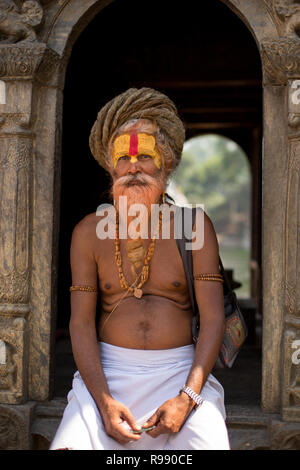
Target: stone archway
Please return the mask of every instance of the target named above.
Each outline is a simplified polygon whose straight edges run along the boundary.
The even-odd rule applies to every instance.
[[[5,84],[6,103],[0,105],[0,152],[2,176],[0,231],[1,242],[0,271],[0,338],[6,349],[7,361],[2,366],[7,379],[7,387],[0,382],[0,408],[16,407],[26,414],[26,422],[32,410],[38,415],[39,403],[51,399],[52,380],[51,359],[57,275],[58,200],[60,189],[60,157],[61,123],[64,75],[69,55],[77,36],[95,15],[111,1],[99,0],[66,0],[60,3],[44,0],[42,4],[43,25],[38,26],[36,41],[33,26],[25,38],[16,36],[0,45],[0,78]],[[284,431],[283,421],[300,422],[299,367],[292,360],[294,343],[299,337],[300,297],[296,287],[300,274],[296,259],[299,252],[299,178],[300,164],[299,101],[297,95],[300,76],[300,40],[296,33],[299,22],[299,7],[289,0],[246,0],[242,3],[237,0],[221,0],[239,16],[252,33],[261,54],[264,81],[263,225],[263,370],[262,409],[257,416],[267,426],[264,412],[275,413],[272,429],[275,444]],[[299,426],[291,423],[286,429],[287,433],[299,434]],[[15,13],[14,21],[22,21],[20,11]]]

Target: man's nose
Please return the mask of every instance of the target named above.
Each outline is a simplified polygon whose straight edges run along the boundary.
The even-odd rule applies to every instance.
[[[134,163],[130,163],[129,167],[128,172],[134,174],[140,171],[139,167],[138,162],[132,162]]]

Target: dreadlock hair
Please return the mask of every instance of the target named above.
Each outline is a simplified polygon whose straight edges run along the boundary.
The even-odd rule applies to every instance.
[[[150,121],[156,125],[157,129],[154,134],[156,138],[157,146],[162,154],[162,158],[165,169],[167,175],[173,171],[178,165],[181,159],[181,155],[185,137],[185,130],[182,122],[179,117],[175,104],[165,95],[153,89],[144,87],[140,89],[135,88],[131,88],[116,97],[107,103],[99,112],[95,123],[92,128],[89,140],[90,148],[93,155],[100,165],[109,171],[112,167],[112,160],[110,150],[110,145],[119,132],[129,121],[136,121],[141,119]]]

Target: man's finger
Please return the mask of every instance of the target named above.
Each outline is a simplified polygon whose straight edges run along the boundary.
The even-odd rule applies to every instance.
[[[165,431],[164,427],[159,421],[156,426],[153,430],[147,432],[148,435],[150,435],[150,437],[155,438],[159,436],[161,434],[165,432]]]
[[[122,418],[126,421],[130,428],[137,431],[141,429],[141,426],[137,423],[135,419],[132,415],[129,410],[125,409],[127,410],[123,410],[122,414]]]
[[[152,427],[150,426],[156,425],[159,419],[159,413],[156,411],[143,425],[142,427],[145,428]]]
[[[118,438],[121,438],[122,440],[126,439],[126,443],[132,440],[136,441],[140,439],[140,434],[135,434],[130,430],[131,429],[126,427],[122,424],[118,424],[115,426],[115,430],[118,434]]]

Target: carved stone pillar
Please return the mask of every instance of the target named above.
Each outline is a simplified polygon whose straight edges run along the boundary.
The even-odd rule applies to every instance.
[[[279,31],[285,36],[275,40],[267,40],[262,43],[262,55],[264,67],[264,77],[265,89],[273,87],[274,90],[284,89],[284,96],[276,110],[278,114],[278,130],[285,142],[285,152],[282,152],[282,146],[274,147],[274,163],[277,167],[276,172],[280,169],[282,182],[279,188],[275,179],[273,183],[282,196],[282,183],[285,187],[285,195],[280,200],[276,198],[278,204],[282,206],[282,220],[276,219],[272,229],[281,235],[278,239],[277,254],[273,253],[273,259],[269,267],[271,271],[271,278],[267,280],[272,283],[276,282],[279,287],[277,298],[270,299],[275,309],[280,308],[279,320],[275,326],[270,317],[265,319],[264,327],[266,342],[264,340],[265,360],[266,366],[263,378],[263,400],[266,410],[274,410],[276,404],[280,403],[280,410],[284,421],[300,421],[300,364],[293,360],[296,342],[300,339],[300,236],[300,84],[300,39],[297,32],[300,24],[300,6],[288,1],[273,0],[273,4]],[[276,401],[272,395],[270,384],[274,383],[274,377],[270,378],[272,370],[277,369],[276,392]],[[276,263],[280,264],[281,276],[275,267]],[[264,290],[264,297],[270,293]],[[278,151],[282,164],[278,160],[278,155]],[[271,370],[267,367],[272,363]],[[275,134],[273,139],[277,141]],[[272,223],[271,219],[266,223]]]
[[[25,402],[28,396],[29,342],[29,335],[31,316],[30,293],[32,220],[33,197],[33,174],[35,147],[34,117],[35,113],[35,94],[39,84],[47,80],[57,55],[43,44],[36,43],[11,45],[0,45],[0,77],[2,88],[0,107],[0,248],[0,403],[16,404]]]
[[[289,139],[288,154],[288,177],[286,215],[286,270],[285,277],[286,281],[285,290],[285,333],[283,342],[284,360],[284,369],[282,393],[283,418],[288,421],[300,421],[300,363],[294,358],[295,346],[300,350],[300,291],[299,289],[300,281],[300,176],[300,100],[298,97],[300,90],[300,72],[299,79],[289,80],[288,84],[289,130],[288,135]]]

